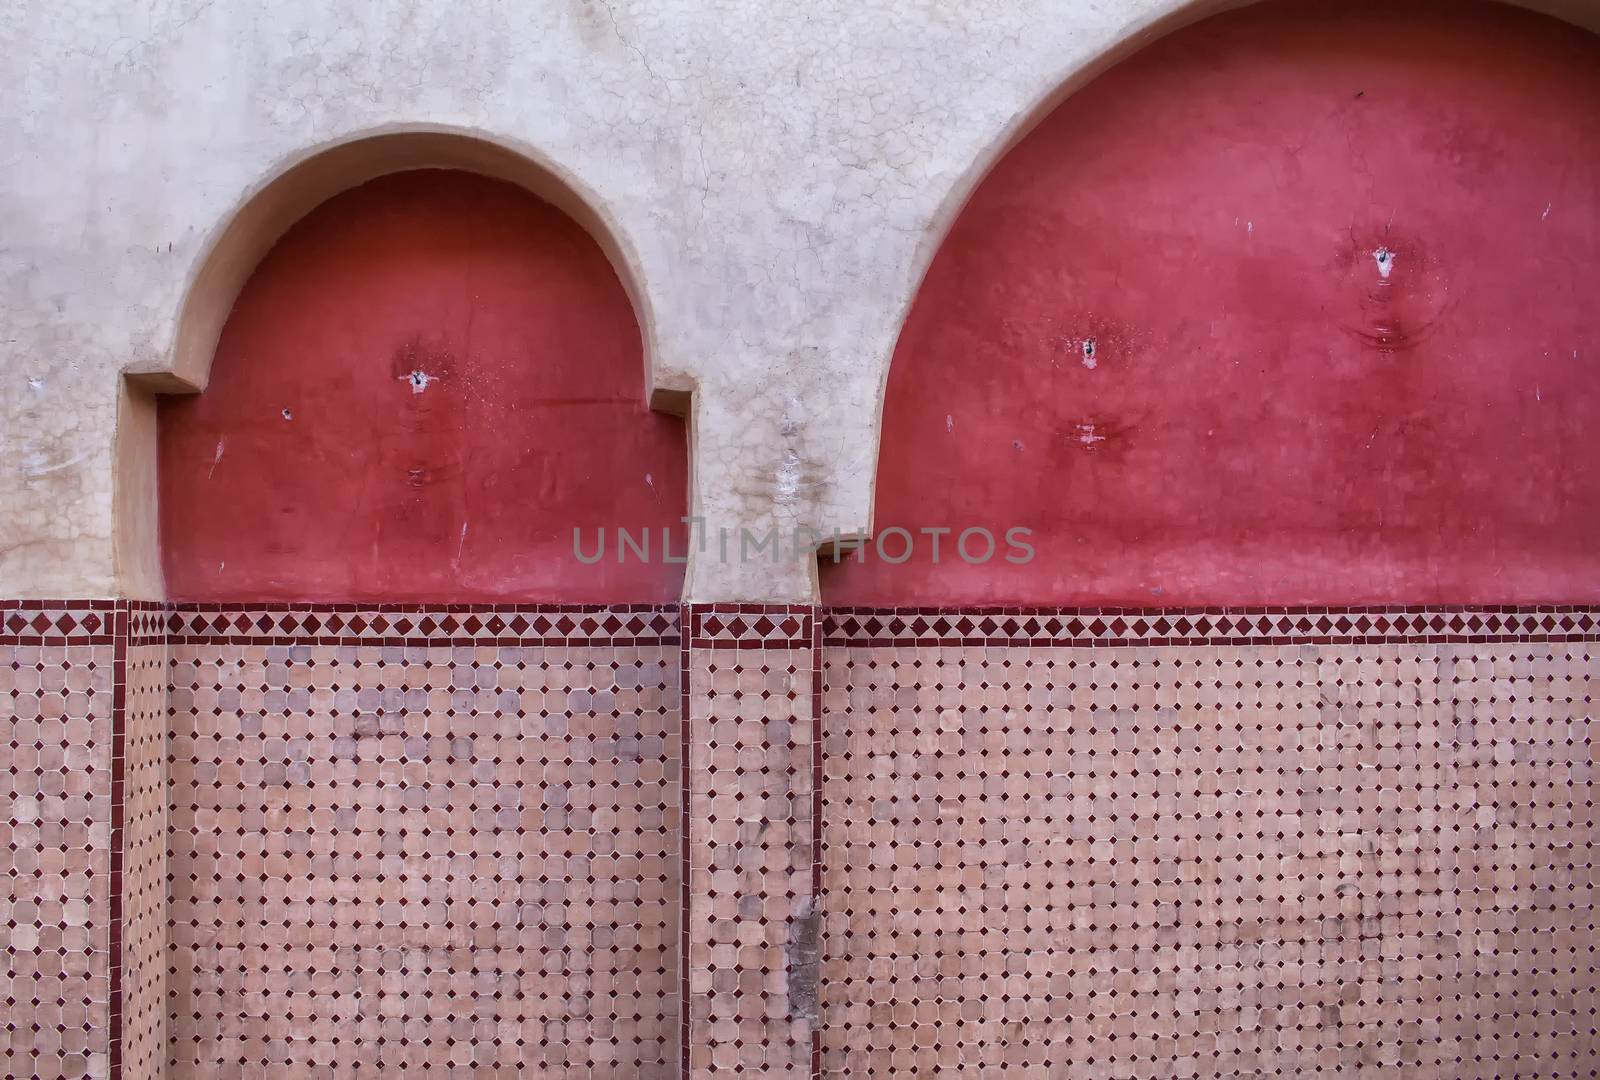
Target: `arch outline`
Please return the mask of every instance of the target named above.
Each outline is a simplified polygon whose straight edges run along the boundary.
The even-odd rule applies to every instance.
[[[684,376],[656,377],[656,321],[636,247],[604,199],[569,170],[532,147],[476,129],[440,124],[403,122],[349,132],[285,156],[238,196],[214,223],[190,266],[172,326],[171,345],[159,359],[132,362],[121,370],[113,451],[114,567],[120,596],[157,601],[165,597],[160,555],[156,438],[157,395],[203,393],[224,325],[238,296],[263,258],[295,224],[329,199],[382,176],[421,169],[454,169],[508,182],[547,202],[576,222],[600,247],[629,297],[641,334],[646,402],[652,408],[689,419],[695,386]],[[691,425],[690,483],[693,490]]]
[[[1161,9],[1141,20],[1129,23],[1115,40],[1081,63],[1059,69],[1037,86],[1028,101],[999,128],[944,194],[925,227],[906,273],[893,317],[896,330],[887,353],[876,358],[875,401],[870,432],[871,462],[867,478],[864,529],[850,538],[855,543],[868,542],[875,533],[878,467],[882,449],[883,415],[890,371],[912,307],[936,256],[969,202],[1001,160],[1067,99],[1118,64],[1169,35],[1208,18],[1272,0],[1166,0]],[[1600,0],[1485,0],[1544,15],[1600,36]]]

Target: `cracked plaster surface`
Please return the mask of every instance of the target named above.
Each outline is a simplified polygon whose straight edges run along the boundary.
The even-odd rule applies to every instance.
[[[703,0],[401,0],[386,4],[294,0],[250,9],[198,0],[70,0],[0,10],[0,165],[0,377],[0,596],[109,595],[155,588],[116,562],[113,504],[120,371],[169,365],[183,299],[214,238],[251,192],[315,146],[416,124],[478,134],[540,156],[576,180],[635,261],[656,386],[693,386],[694,507],[710,529],[804,525],[824,534],[869,528],[879,397],[898,328],[928,259],[972,183],[1052,99],[1160,31],[1230,5],[1206,0],[976,0],[958,5],[912,0],[826,0],[715,5]],[[690,600],[811,599],[812,575],[805,564],[695,558],[688,580]],[[1600,0],[1528,4],[1600,28]]]

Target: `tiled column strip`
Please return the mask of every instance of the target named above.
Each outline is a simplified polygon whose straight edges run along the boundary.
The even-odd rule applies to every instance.
[[[794,605],[691,606],[685,647],[684,938],[685,1003],[684,1060],[686,1080],[715,1076],[813,1077],[820,1062],[817,1023],[820,864],[819,823],[819,632],[814,607]]]
[[[118,872],[113,901],[119,905],[113,925],[119,944],[114,957],[120,962],[114,1005],[116,1018],[113,1073],[129,1080],[156,1080],[163,1075],[167,1051],[167,957],[169,909],[166,864],[169,793],[165,766],[168,723],[169,676],[164,604],[130,601],[124,604],[127,630],[120,652],[121,691],[117,727],[119,788],[114,806],[119,832],[113,854]]]
[[[5,903],[12,916],[9,930],[0,925],[0,950],[8,964],[0,979],[0,1004],[7,1006],[5,1038],[0,1041],[0,1073],[17,1077],[67,1075],[101,1078],[112,1074],[111,1055],[115,1053],[116,893],[112,886],[113,765],[121,688],[117,604],[108,600],[10,600],[0,600],[0,711],[11,738],[12,775],[2,794],[8,804],[13,870]]]
[[[164,1058],[165,937],[157,932],[167,923],[164,871],[166,784],[160,764],[165,752],[166,692],[164,606],[158,603],[118,600],[112,612],[113,692],[111,716],[108,963],[109,971],[108,1075],[113,1080],[153,1080],[161,1075]],[[151,648],[160,650],[152,661]]]

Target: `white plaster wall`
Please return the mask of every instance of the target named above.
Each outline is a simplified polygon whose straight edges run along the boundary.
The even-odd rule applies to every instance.
[[[1231,4],[1212,0],[742,0],[282,0],[255,6],[191,0],[12,0],[0,19],[0,596],[107,596],[118,592],[111,484],[120,371],[169,365],[182,300],[212,240],[250,192],[313,148],[373,130],[419,124],[478,132],[556,163],[612,225],[645,294],[656,385],[693,383],[696,508],[714,528],[804,524],[824,533],[868,526],[879,394],[897,329],[927,260],[971,183],[1050,100],[1108,59],[1171,26]],[[691,599],[809,599],[807,567],[701,559],[691,569]],[[1600,0],[1561,3],[1565,17],[1600,27]]]

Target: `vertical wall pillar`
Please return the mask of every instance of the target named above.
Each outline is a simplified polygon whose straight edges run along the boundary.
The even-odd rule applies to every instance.
[[[118,933],[113,925],[112,842],[116,713],[117,619],[114,602],[103,600],[0,600],[0,746],[8,756],[8,768],[0,771],[0,796],[8,873],[0,877],[0,966],[0,1004],[4,1010],[4,1032],[0,1034],[0,1076],[111,1078],[114,1043],[112,978]]]
[[[165,800],[166,653],[160,606],[137,601],[89,600],[0,600],[0,744],[11,756],[0,791],[11,863],[0,904],[0,1004],[5,1005],[7,1029],[0,1038],[0,1076],[80,1076],[118,1080],[159,1080],[165,1060],[166,823]]]
[[[111,1080],[161,1080],[167,1066],[168,825],[167,744],[169,672],[164,608],[156,603],[118,600],[115,654],[115,705],[112,826],[112,1015]]]
[[[820,912],[820,655],[816,609],[803,605],[695,605],[688,607],[684,652],[683,944],[684,1080],[714,1076],[808,1077],[818,1066],[817,995]]]

